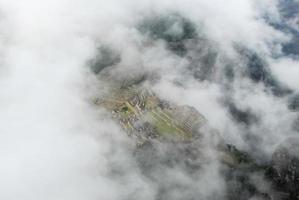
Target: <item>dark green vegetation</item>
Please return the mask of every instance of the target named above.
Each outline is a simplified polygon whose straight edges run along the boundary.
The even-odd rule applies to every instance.
[[[245,125],[249,126],[253,124],[258,122],[258,117],[253,114],[249,109],[245,110],[238,108],[232,103],[231,103],[228,105],[229,111],[234,120]]]
[[[97,57],[92,61],[91,66],[91,70],[96,74],[97,74],[105,68],[111,66],[112,66],[120,62],[121,60],[121,58],[119,54],[114,50],[108,47],[100,47],[98,53]]]
[[[159,16],[148,18],[144,20],[139,24],[138,28],[142,34],[149,36],[152,40],[160,40],[165,41],[168,48],[173,52],[178,55],[182,56],[186,54],[187,50],[186,43],[189,41],[198,37],[198,35],[194,24],[189,20],[176,13],[163,16]]]
[[[255,83],[263,83],[266,88],[270,91],[271,91],[273,95],[278,96],[285,96],[289,94],[291,94],[292,91],[277,80],[277,79],[272,73],[269,67],[269,64],[260,56],[255,52],[251,50],[244,48],[242,48],[238,47],[237,49],[240,55],[240,58],[245,61],[245,64],[246,68],[244,72],[244,75],[248,77],[250,79]]]
[[[299,41],[299,31],[287,22],[294,20],[295,21],[297,21],[299,10],[299,2],[295,0],[280,0],[279,3],[279,9],[280,13],[283,18],[283,19],[280,24],[275,24],[274,27],[278,29],[291,35],[292,36],[292,40],[285,44],[283,44],[282,49],[285,54],[296,57],[297,57],[298,60],[299,53],[299,49],[298,45]],[[298,28],[298,24],[297,22],[297,26]]]
[[[288,106],[290,110],[295,111],[299,111],[299,94],[298,94],[291,96],[289,99],[289,104]]]
[[[299,199],[299,161],[298,157],[299,149],[299,138],[290,138],[279,146],[272,156],[272,161],[271,166],[267,169],[266,173],[266,177],[272,181],[272,187],[281,192],[279,194],[282,198],[280,199],[295,200]]]

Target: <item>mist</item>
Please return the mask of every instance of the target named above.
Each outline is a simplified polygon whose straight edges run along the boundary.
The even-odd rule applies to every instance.
[[[0,185],[0,199],[11,200],[28,199],[71,200],[180,199],[262,199],[262,196],[247,195],[246,191],[233,198],[234,182],[227,182],[215,145],[220,140],[250,154],[261,165],[271,162],[274,151],[291,138],[298,138],[299,82],[299,49],[298,1],[234,0],[224,2],[219,0],[186,0],[140,1],[118,0],[105,1],[99,0],[30,0],[24,1],[0,0]],[[186,146],[155,142],[149,151],[136,150],[135,143],[110,116],[106,110],[95,105],[94,99],[105,94],[110,82],[115,84],[137,82],[155,92],[159,97],[176,104],[192,106],[206,118],[208,124],[204,129],[203,139]],[[274,193],[269,182],[257,173],[253,173],[248,181],[262,192]],[[198,158],[191,161],[183,152],[187,151]],[[191,170],[184,164],[190,161],[195,167]]]

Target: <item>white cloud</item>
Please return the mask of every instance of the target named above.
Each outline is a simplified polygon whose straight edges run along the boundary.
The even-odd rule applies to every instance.
[[[292,58],[281,58],[283,59],[274,60],[271,66],[271,68],[275,74],[283,83],[287,85],[294,90],[297,91],[299,90],[299,82],[298,78],[299,70],[299,64],[297,60],[293,60]]]
[[[130,71],[151,72],[160,72],[161,81],[153,88],[160,95],[181,104],[192,105],[205,115],[212,126],[220,131],[221,135],[243,147],[247,141],[243,137],[238,126],[227,113],[227,109],[221,102],[226,94],[220,79],[214,83],[196,81],[192,76],[184,77],[188,61],[172,54],[165,48],[165,44],[158,42],[146,43],[144,37],[135,29],[135,25],[145,16],[176,11],[191,19],[217,49],[220,55],[234,60],[233,44],[238,43],[269,56],[271,44],[283,42],[288,37],[270,27],[261,17],[266,13],[278,19],[276,9],[265,0],[257,4],[247,0],[237,0],[227,1],[213,0],[137,1],[55,0],[42,1],[34,0],[22,1],[0,0],[0,18],[0,64],[0,162],[0,198],[12,200],[59,199],[67,200],[94,199],[123,199],[127,196],[133,196],[137,198],[154,199],[159,189],[152,180],[148,180],[136,165],[136,161],[132,156],[132,142],[127,139],[125,134],[107,116],[106,112],[96,109],[88,100],[102,86],[92,86],[100,83],[88,74],[86,63],[95,56],[97,47],[102,44],[108,44],[122,53],[122,61],[115,70],[125,76],[131,75]],[[231,96],[238,106],[249,107],[265,118],[259,127],[254,127],[258,136],[266,127],[268,131],[262,136],[265,149],[275,146],[275,139],[280,140],[292,133],[288,122],[293,116],[284,106],[285,102],[265,93],[263,87],[258,87],[250,82],[244,81],[240,77],[233,83],[235,94]],[[183,171],[165,168],[163,172],[177,175],[174,180],[182,178],[188,186],[197,184],[203,188],[202,193],[205,198],[216,191],[222,192],[224,188],[216,160],[210,165],[205,166],[207,174],[195,180],[187,175]],[[282,59],[271,63],[271,68],[281,80],[294,89],[298,90],[298,62],[290,59]],[[116,178],[107,175],[113,165],[119,166],[124,175]],[[184,87],[177,87],[172,80],[185,79]],[[218,61],[216,72],[223,73],[224,63]],[[242,66],[242,60],[235,61]],[[283,131],[289,131],[285,136]]]

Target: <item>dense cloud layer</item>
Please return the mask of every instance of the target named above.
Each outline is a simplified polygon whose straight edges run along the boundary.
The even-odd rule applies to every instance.
[[[228,189],[235,182],[225,183],[226,178],[217,158],[213,138],[215,129],[222,140],[250,153],[260,164],[269,162],[273,153],[284,140],[298,135],[299,83],[298,40],[299,36],[298,19],[298,1],[286,1],[215,0],[153,0],[123,1],[71,0],[25,1],[0,0],[0,160],[0,199],[52,199],[74,200],[89,199],[214,199],[232,198]],[[109,82],[124,84],[138,83],[148,86],[162,98],[182,105],[186,104],[192,106],[205,116],[209,123],[203,140],[188,147],[195,150],[190,153],[202,156],[191,164],[202,166],[196,172],[188,171],[184,163],[189,161],[183,153],[185,146],[174,148],[169,144],[155,144],[154,153],[149,155],[147,151],[136,154],[135,145],[105,111],[93,105],[93,98],[103,95]],[[258,174],[254,174],[249,181],[262,191],[271,190]],[[251,196],[245,191],[240,198],[247,199]]]

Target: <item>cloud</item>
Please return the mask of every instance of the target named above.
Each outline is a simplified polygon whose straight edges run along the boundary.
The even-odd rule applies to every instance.
[[[200,144],[204,146],[204,162],[202,168],[192,174],[186,170],[184,163],[189,161],[187,157],[181,156],[185,146],[175,148],[169,144],[155,144],[141,159],[136,156],[134,144],[109,116],[107,112],[92,104],[92,99],[103,94],[108,81],[134,80],[144,76],[148,80],[144,83],[163,98],[181,105],[187,104],[194,107],[208,119],[210,128],[217,131],[226,143],[232,143],[239,148],[251,152],[254,157],[265,156],[264,160],[269,160],[276,146],[286,138],[298,134],[292,127],[297,114],[289,110],[287,106],[288,97],[298,89],[297,73],[298,61],[284,55],[281,51],[281,47],[290,37],[269,24],[265,17],[277,22],[281,20],[277,5],[265,1],[234,0],[227,2],[216,0],[132,1],[60,0],[44,1],[30,0],[21,2],[17,1],[0,0],[0,7],[0,111],[0,177],[0,199],[92,199],[178,199],[187,198],[215,199],[224,197],[226,189],[225,179],[208,131],[201,144],[195,143],[195,153],[202,153]],[[179,15],[162,36],[152,37],[140,30],[140,25],[148,19],[167,21],[173,15]],[[101,59],[99,49],[107,47],[117,54],[117,62],[108,62],[108,66],[96,76],[91,73],[89,66],[96,58]],[[264,74],[260,77],[272,77],[267,79],[253,80],[248,74],[248,65],[252,59],[241,54],[245,49],[261,58]],[[250,124],[236,120],[229,107],[233,105],[239,113],[251,114],[255,120]],[[281,97],[272,91],[278,82],[291,90]],[[184,22],[194,27],[195,33],[188,37],[184,37]],[[154,155],[152,162],[153,167],[151,171],[140,166],[150,158]],[[164,163],[171,153],[173,160],[178,160],[173,167]],[[184,52],[178,52],[175,48],[183,46]],[[193,160],[193,165],[202,160],[201,158]],[[170,37],[169,41],[163,36]]]
[[[291,58],[282,58],[284,59],[275,60],[271,66],[272,66],[272,69],[276,76],[280,79],[291,88],[296,91],[298,90],[298,82],[295,76],[298,74],[299,64],[298,66],[298,61],[294,60]]]

